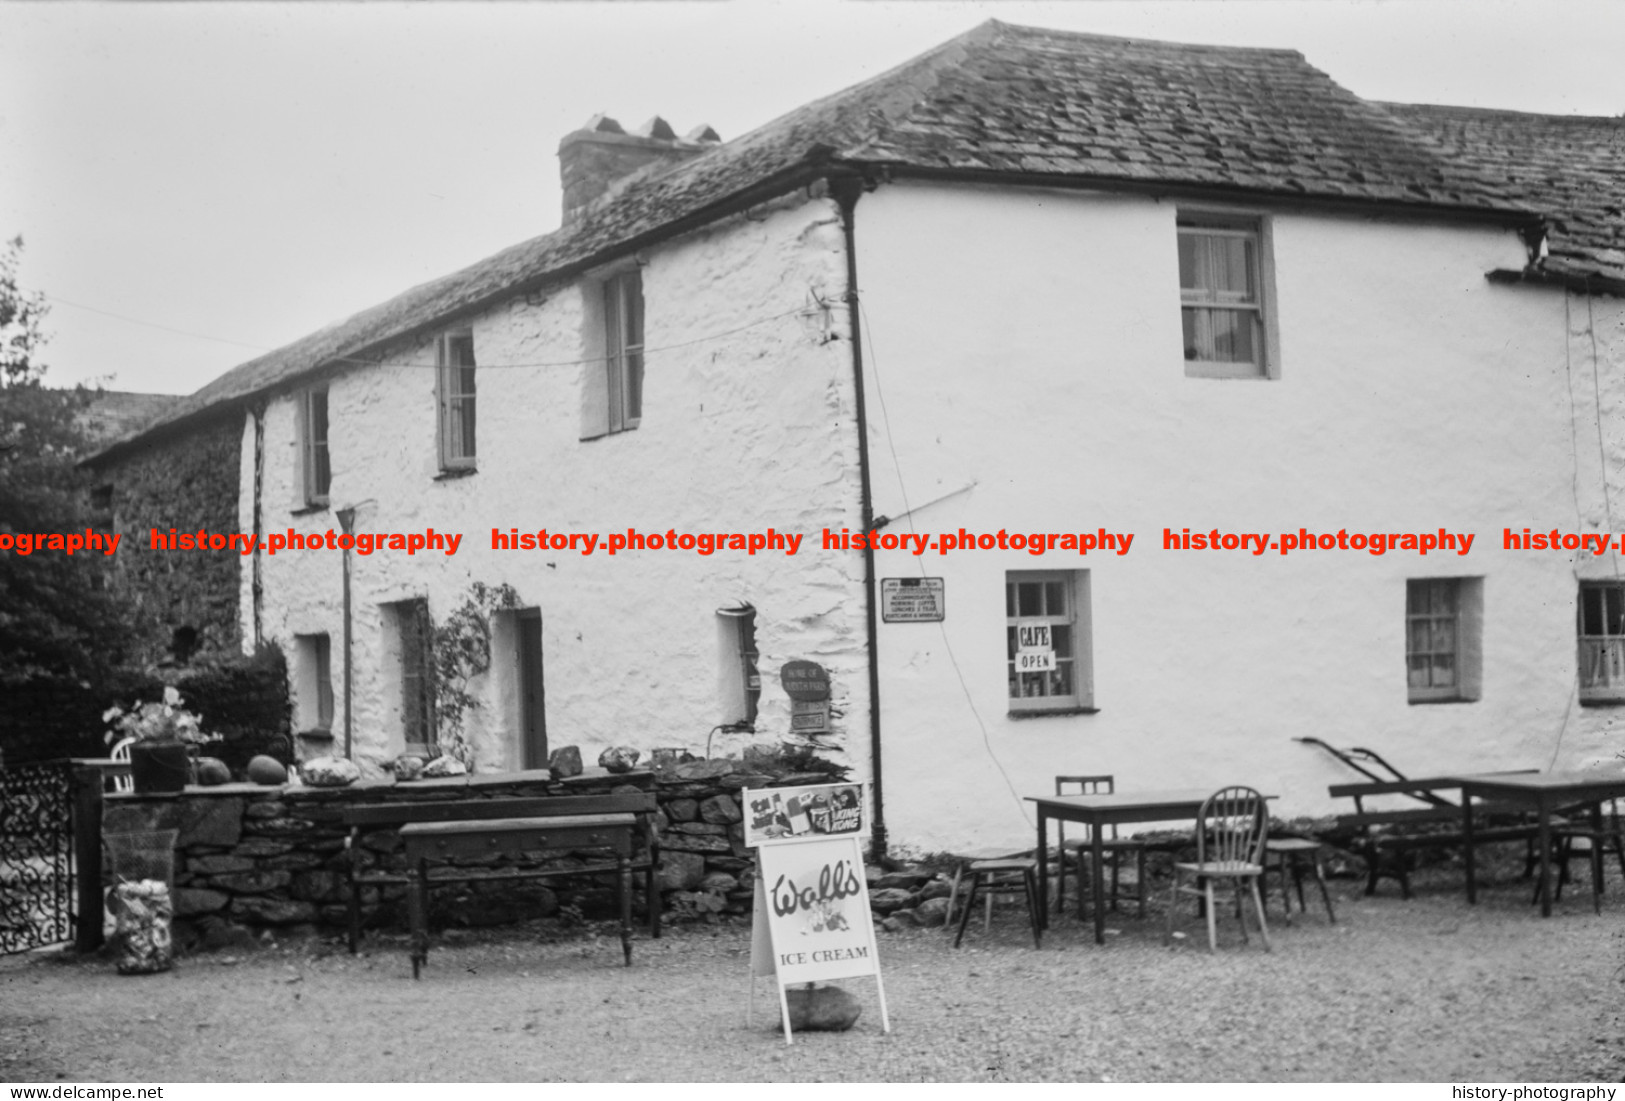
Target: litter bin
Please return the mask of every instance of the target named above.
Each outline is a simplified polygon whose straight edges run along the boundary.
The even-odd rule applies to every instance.
[[[111,833],[104,835],[111,861],[114,884],[107,903],[114,922],[114,941],[118,955],[117,970],[124,975],[168,971],[173,962],[171,885],[173,881],[175,830],[159,830],[139,833]]]

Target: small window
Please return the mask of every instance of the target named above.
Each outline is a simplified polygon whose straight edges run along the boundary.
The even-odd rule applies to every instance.
[[[306,507],[322,507],[328,504],[331,473],[328,445],[328,392],[325,386],[304,391],[299,398],[299,422],[302,499]]]
[[[644,304],[640,270],[635,269],[614,276],[604,284],[604,304],[606,371],[608,402],[608,432],[613,433],[636,428],[641,421],[644,337]]]
[[[1408,580],[1406,604],[1406,654],[1408,702],[1412,703],[1477,701],[1481,692],[1482,579],[1474,578]]]
[[[438,396],[439,416],[438,426],[440,466],[443,471],[472,470],[475,464],[476,450],[475,377],[476,373],[473,337],[471,331],[444,335],[439,344]]]
[[[1579,698],[1582,703],[1625,701],[1625,582],[1585,582],[1580,584],[1577,617],[1579,683]]]
[[[113,510],[114,496],[114,485],[110,483],[96,486],[90,492],[90,505],[92,510],[98,513],[109,513]]]
[[[1216,378],[1266,378],[1277,374],[1271,349],[1274,340],[1269,308],[1269,244],[1266,224],[1257,219],[1200,218],[1180,215],[1177,226],[1184,357],[1188,376]]]
[[[334,708],[331,674],[331,654],[330,637],[327,633],[295,635],[295,696],[294,703],[296,728],[301,731],[328,731],[332,727]]]
[[[756,609],[747,603],[734,608],[719,609],[717,613],[719,660],[719,694],[721,698],[721,723],[727,725],[754,725],[762,686],[757,663],[758,655],[755,638]]]
[[[1006,574],[1007,635],[1007,669],[1009,709],[1012,714],[1086,710],[1093,707],[1092,660],[1090,636],[1088,571],[1011,571]]]
[[[400,690],[399,704],[400,726],[407,751],[432,756],[437,752],[437,742],[432,659],[433,631],[426,599],[415,599],[387,605],[394,631]]]

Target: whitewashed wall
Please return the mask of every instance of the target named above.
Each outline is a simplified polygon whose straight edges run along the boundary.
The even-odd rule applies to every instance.
[[[355,756],[370,772],[403,750],[380,604],[426,595],[436,621],[461,603],[472,581],[513,584],[525,604],[542,610],[548,745],[578,744],[589,765],[610,744],[704,748],[719,715],[716,610],[748,601],[755,605],[763,687],[756,738],[716,736],[711,751],[718,755],[748,740],[775,742],[788,731],[788,702],[778,684],[777,668],[792,657],[820,661],[832,675],[837,751],[866,776],[868,695],[863,652],[862,560],[803,549],[796,559],[777,553],[653,551],[618,555],[490,550],[490,530],[744,532],[768,529],[801,533],[858,521],[852,366],[844,309],[771,319],[824,298],[838,303],[847,278],[838,212],[829,201],[813,201],[736,218],[643,255],[647,347],[643,423],[634,431],[582,442],[582,387],[601,364],[504,369],[501,364],[569,364],[592,353],[588,299],[597,286],[585,281],[509,302],[472,319],[478,370],[478,474],[437,481],[433,341],[393,350],[389,366],[351,370],[332,380],[329,393],[333,510],[293,516],[298,470],[295,404],[284,395],[266,411],[265,523],[268,531],[338,529],[337,508],[354,506],[358,532],[456,531],[465,536],[458,554],[385,552],[353,559]],[[343,716],[341,555],[327,550],[285,553],[263,560],[265,635],[291,648],[293,635],[326,631],[331,637],[337,734]],[[497,668],[474,685],[484,704],[468,721],[482,772],[520,767],[512,671]],[[253,490],[250,453],[245,456],[245,500]]]
[[[1149,200],[897,184],[865,197],[858,206],[858,267],[873,355],[867,364],[878,513],[919,512],[889,530],[1132,531],[1138,536],[1128,556],[979,551],[923,558],[883,553],[880,576],[944,576],[948,619],[939,626],[883,624],[880,642],[887,817],[894,841],[922,849],[1031,842],[1030,810],[1017,796],[1048,791],[1057,772],[1112,772],[1124,790],[1250,783],[1278,796],[1278,813],[1328,812],[1327,784],[1360,778],[1294,736],[1375,749],[1414,776],[1452,770],[1581,765],[1620,750],[1610,712],[1574,706],[1576,564],[1568,554],[1503,552],[1502,527],[1577,530],[1601,524],[1595,436],[1581,434],[1579,496],[1561,291],[1490,285],[1483,273],[1524,263],[1517,236],[1496,229],[1284,214],[1273,219],[1282,365],[1279,381],[1207,381],[1183,375],[1174,205]],[[1090,568],[1097,714],[1013,720],[1006,716],[1003,581],[1006,569]],[[1484,577],[1483,699],[1428,707],[1407,704],[1404,627],[1407,578]],[[1475,531],[1472,554],[1295,553],[1287,557],[1162,550],[1163,527],[1238,531]],[[1624,393],[1616,340],[1603,399],[1616,444]],[[1611,461],[1616,525],[1625,514],[1618,446]],[[1582,343],[1570,303],[1570,360]]]

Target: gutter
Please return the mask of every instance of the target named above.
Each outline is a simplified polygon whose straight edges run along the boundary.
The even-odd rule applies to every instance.
[[[829,178],[830,190],[841,211],[847,263],[847,301],[852,348],[856,427],[859,462],[861,531],[872,530],[874,522],[865,397],[860,303],[858,289],[855,230],[855,206],[867,185],[854,175]],[[882,735],[874,549],[866,543],[864,550],[865,624],[870,704],[870,749],[873,795],[873,822],[870,859],[878,864],[886,858],[888,838],[885,821],[882,755]]]

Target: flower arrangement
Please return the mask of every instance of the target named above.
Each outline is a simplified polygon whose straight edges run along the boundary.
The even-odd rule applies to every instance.
[[[180,744],[184,743],[201,744],[217,740],[219,736],[204,733],[200,718],[183,707],[183,700],[178,690],[171,686],[165,686],[162,701],[147,701],[126,709],[116,706],[110,708],[102,714],[103,721],[112,724],[105,737],[109,745],[130,737],[140,742]]]

